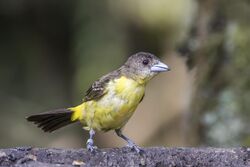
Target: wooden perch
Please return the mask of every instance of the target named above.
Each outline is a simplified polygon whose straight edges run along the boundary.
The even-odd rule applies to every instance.
[[[67,166],[163,166],[182,167],[186,166],[191,167],[223,167],[227,166],[234,167],[250,167],[250,148],[241,147],[243,148],[166,148],[162,147],[150,148],[145,148],[145,153],[141,154],[141,155],[126,148],[98,149],[95,153],[91,153],[83,149],[57,149],[53,148],[49,149],[44,148],[18,147],[20,148],[0,149],[0,166],[14,166],[18,167],[23,166],[49,167],[56,166],[62,167]]]

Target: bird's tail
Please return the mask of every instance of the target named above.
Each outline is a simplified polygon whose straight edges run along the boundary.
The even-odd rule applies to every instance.
[[[46,112],[33,115],[30,116],[26,118],[29,121],[34,123],[35,124],[45,132],[52,132],[60,128],[75,122],[78,120],[80,120],[82,117],[82,105],[79,105],[79,106],[71,108],[65,109],[58,109],[51,111]]]

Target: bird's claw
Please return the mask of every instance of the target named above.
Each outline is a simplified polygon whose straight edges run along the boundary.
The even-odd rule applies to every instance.
[[[88,145],[87,146],[88,151],[93,152],[98,148],[96,146]]]
[[[94,142],[93,139],[88,139],[86,144],[87,146],[88,151],[92,152],[97,149],[97,146],[94,146]]]
[[[144,150],[135,144],[133,143],[129,143],[127,146],[138,153],[140,153],[140,154],[144,152]]]

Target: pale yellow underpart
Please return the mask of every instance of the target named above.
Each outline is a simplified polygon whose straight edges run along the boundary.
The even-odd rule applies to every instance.
[[[127,77],[122,77],[111,81],[107,84],[106,89],[107,93],[101,98],[96,101],[93,100],[85,102],[78,106],[70,109],[75,112],[72,116],[72,121],[78,120],[83,123],[85,129],[88,130],[90,129],[105,130],[117,129],[123,127],[132,115],[138,105],[144,94],[145,90],[145,84],[140,84],[132,79],[126,78]]]

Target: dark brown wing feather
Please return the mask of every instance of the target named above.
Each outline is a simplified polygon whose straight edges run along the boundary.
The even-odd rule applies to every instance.
[[[104,86],[105,88],[105,82],[95,81],[97,82],[94,82],[91,86],[86,92],[85,96],[83,100],[84,102],[92,100],[96,100],[103,96],[105,93]]]
[[[120,69],[117,70],[112,72],[102,77],[98,80],[94,82],[88,90],[87,90],[84,98],[83,101],[84,102],[92,100],[97,100],[107,93],[107,91],[105,89],[107,83],[111,80],[116,78],[120,76]]]

